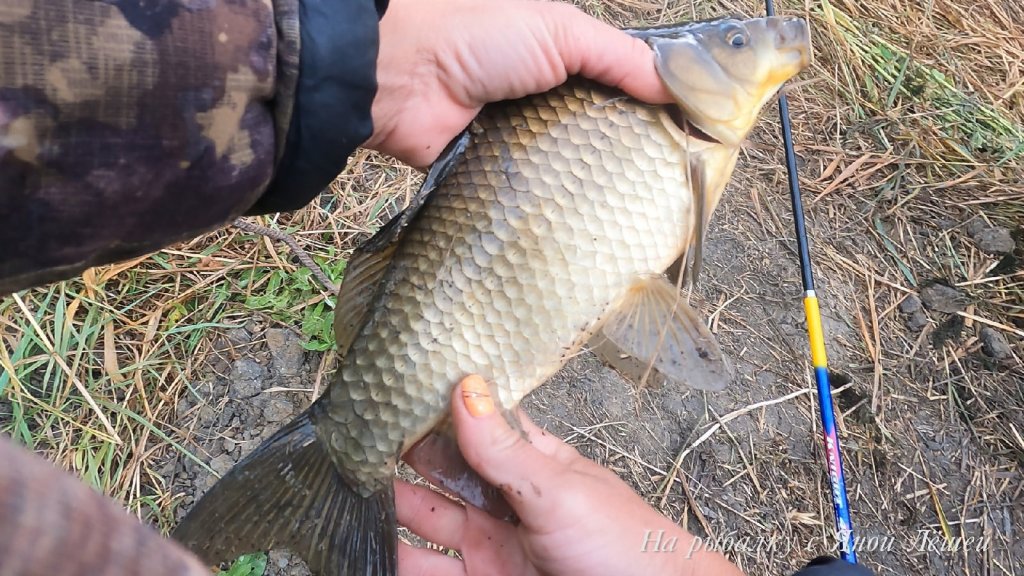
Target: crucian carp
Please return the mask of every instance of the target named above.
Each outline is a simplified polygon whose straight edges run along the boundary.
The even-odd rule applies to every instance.
[[[200,499],[172,535],[210,564],[250,552],[283,546],[302,556],[316,576],[395,574],[397,539],[393,482],[398,460],[439,462],[430,480],[472,503],[500,515],[500,492],[465,470],[448,427],[449,397],[455,384],[470,373],[484,377],[504,409],[510,410],[597,338],[666,378],[702,390],[719,390],[729,382],[729,369],[715,339],[664,272],[679,261],[689,282],[698,276],[704,232],[736,165],[741,145],[780,86],[810,65],[811,51],[808,23],[796,17],[728,18],[628,31],[650,44],[660,76],[676,103],[656,107],[579,77],[545,93],[488,105],[432,166],[412,204],[358,248],[351,259],[337,299],[335,326],[340,364],[327,390],[302,414],[254,450]]]

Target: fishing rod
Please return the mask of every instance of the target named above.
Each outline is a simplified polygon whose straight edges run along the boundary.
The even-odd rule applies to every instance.
[[[779,103],[782,137],[784,143],[789,184],[804,294],[804,306],[812,360],[817,388],[824,443],[830,481],[836,533],[840,543],[839,552],[842,559],[853,564],[857,563],[852,525],[842,463],[840,444],[836,431],[835,419],[823,332],[818,302],[815,291],[799,186],[796,161],[789,118],[788,102],[785,94],[780,94]],[[770,17],[775,15],[773,0],[766,0],[766,15]]]

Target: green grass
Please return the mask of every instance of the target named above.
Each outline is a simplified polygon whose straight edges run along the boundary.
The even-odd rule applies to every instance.
[[[307,350],[326,351],[334,345],[333,326],[333,299],[320,299],[315,296],[323,289],[308,268],[302,267],[292,274],[281,270],[250,269],[239,278],[239,287],[260,286],[258,293],[252,293],[237,303],[251,310],[264,312],[273,319],[288,325],[299,327],[305,337],[304,346]],[[336,284],[340,282],[347,261],[337,258],[318,258],[314,258],[329,278]]]
[[[260,553],[241,556],[233,563],[228,570],[219,573],[225,576],[262,576],[266,570],[267,562],[267,558],[266,554]]]

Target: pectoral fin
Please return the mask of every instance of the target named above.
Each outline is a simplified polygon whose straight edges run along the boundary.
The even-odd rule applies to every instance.
[[[629,367],[628,357],[632,357],[643,368],[637,383],[646,384],[652,369],[668,380],[701,390],[714,391],[723,389],[731,379],[731,370],[720,349],[715,338],[684,299],[682,294],[663,276],[639,278],[618,309],[603,326],[602,333],[609,345],[594,349],[606,361],[617,367]]]
[[[690,165],[690,182],[694,203],[694,240],[684,257],[682,273],[684,285],[696,286],[702,268],[703,258],[703,247],[705,239],[707,225],[710,218],[707,199],[708,190],[707,181],[704,174],[704,163],[697,162]]]
[[[334,328],[338,353],[343,358],[359,331],[365,323],[373,300],[377,297],[380,281],[389,266],[397,244],[392,244],[377,252],[355,252],[349,261],[344,279],[338,293],[334,319]]]
[[[670,270],[674,270],[682,275],[682,285],[696,286],[703,266],[703,251],[710,220],[717,207],[738,159],[738,149],[724,154],[717,150],[715,154],[705,153],[696,158],[690,160],[689,171],[689,182],[693,198],[693,232],[692,239],[686,251]],[[673,280],[679,279],[676,275]]]

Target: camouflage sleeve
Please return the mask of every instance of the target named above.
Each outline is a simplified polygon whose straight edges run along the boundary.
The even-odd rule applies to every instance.
[[[239,215],[294,209],[306,204],[343,169],[350,154],[373,132],[369,109],[376,91],[375,70],[379,21],[387,0],[1,0],[0,5],[0,295],[75,275],[88,267],[135,257],[222,226]]]

